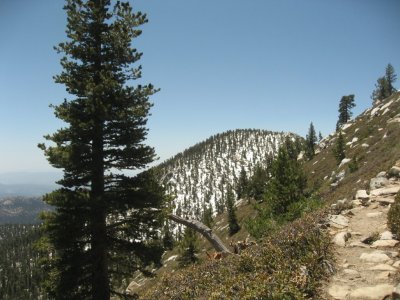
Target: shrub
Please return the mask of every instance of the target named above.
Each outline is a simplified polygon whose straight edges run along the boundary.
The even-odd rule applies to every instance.
[[[398,239],[400,236],[400,192],[396,195],[395,200],[395,202],[391,207],[388,213],[388,225],[392,233],[396,235]]]

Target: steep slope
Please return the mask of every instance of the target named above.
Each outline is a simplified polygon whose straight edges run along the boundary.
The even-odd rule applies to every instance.
[[[343,198],[352,199],[358,190],[364,189],[368,192],[378,187],[370,185],[370,179],[375,177],[380,171],[388,171],[400,158],[400,93],[398,92],[364,112],[341,128],[346,144],[345,150],[346,158],[339,165],[336,161],[333,152],[337,138],[337,133],[333,133],[320,143],[315,157],[309,161],[305,161],[303,165],[308,176],[309,189],[315,191],[327,204],[321,213],[312,213],[286,226],[255,246],[245,250],[240,256],[234,256],[222,261],[213,261],[165,275],[156,282],[153,287],[141,293],[142,299],[173,299],[208,299],[322,299],[327,291],[321,289],[321,280],[335,270],[331,255],[334,248],[330,242],[333,237],[325,227],[328,214],[337,213],[338,205],[331,208],[332,204]],[[250,209],[252,204],[245,204],[240,210]],[[294,256],[299,259],[299,264],[291,260]],[[172,257],[166,256],[165,261],[170,261]],[[340,270],[340,265],[335,265],[336,269]],[[304,294],[296,294],[299,290]],[[399,251],[398,246],[393,251]],[[392,286],[398,283],[392,282]]]
[[[158,167],[161,171],[162,182],[167,187],[167,193],[174,197],[174,213],[182,216],[199,218],[204,208],[211,207],[214,214],[223,210],[226,191],[229,185],[234,186],[243,167],[249,177],[256,164],[266,165],[268,157],[274,157],[287,136],[292,139],[299,138],[295,135],[290,133],[274,132],[263,130],[250,129],[246,130],[235,130],[216,135],[188,149],[163,163]]]

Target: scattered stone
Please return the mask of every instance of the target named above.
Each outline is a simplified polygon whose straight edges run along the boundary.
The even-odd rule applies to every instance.
[[[376,271],[397,271],[395,270],[397,269],[392,266],[385,264],[379,264],[370,268],[369,269],[369,270]]]
[[[388,173],[390,177],[400,177],[400,167],[396,166],[393,166],[389,171]]]
[[[371,253],[362,253],[360,257],[360,260],[367,262],[374,263],[382,263],[387,262],[391,260],[389,256],[384,253],[380,251],[375,251]]]
[[[386,296],[391,294],[393,290],[393,285],[385,284],[381,284],[379,285],[367,287],[362,287],[358,288],[350,293],[350,298],[348,299],[358,299],[367,300],[369,299],[374,300],[381,299]]]
[[[400,186],[395,186],[397,187],[388,187],[371,190],[370,195],[373,196],[391,195],[395,195],[400,190]]]
[[[361,146],[364,148],[368,148],[369,146],[369,144],[365,143],[364,142]]]
[[[387,175],[385,171],[382,171],[378,173],[376,177],[377,178],[386,178],[386,174]]]
[[[377,281],[382,280],[388,280],[388,279],[392,274],[392,273],[388,271],[383,271],[385,272],[382,272],[375,276],[375,280]]]
[[[358,190],[356,193],[356,194],[355,198],[358,199],[365,200],[363,199],[368,199],[371,197],[367,194],[366,190]]]
[[[347,299],[346,298],[346,296],[349,294],[350,290],[350,286],[344,285],[334,285],[329,288],[328,292],[331,297],[337,300]]]
[[[344,274],[349,276],[351,278],[349,279],[356,278],[360,278],[361,276],[357,270],[349,269],[344,269],[343,272]]]
[[[392,198],[385,198],[379,197],[381,198],[375,198],[375,199],[379,204],[383,205],[387,205],[392,204],[394,203],[394,199]]]
[[[394,289],[392,295],[392,300],[400,300],[400,284],[398,284]]]
[[[392,240],[378,240],[374,242],[373,242],[371,246],[371,248],[380,248],[391,247],[395,247],[399,242],[400,241]]]
[[[354,206],[361,206],[362,204],[360,200],[352,200],[353,207]]]
[[[329,221],[331,225],[332,226],[336,228],[342,229],[343,228],[348,227],[349,220],[345,216],[339,215],[332,215],[329,217]]]
[[[365,248],[369,248],[369,245],[366,244],[361,242],[355,241],[357,242],[353,242],[349,244],[349,247],[356,247]]]
[[[395,261],[397,262],[394,262],[392,266],[396,268],[400,268],[400,261]]]
[[[393,239],[393,235],[392,232],[388,231],[385,231],[381,233],[380,236],[380,240],[391,240]]]
[[[388,179],[384,177],[378,177],[376,178],[372,178],[370,181],[370,189],[372,190],[384,187],[389,183]]]
[[[350,232],[340,232],[336,234],[336,235],[333,239],[333,243],[334,243],[339,246],[344,247],[346,244],[346,242],[351,236]]]
[[[383,215],[383,212],[375,212],[371,213],[367,213],[366,216],[369,218],[374,218],[379,217]]]

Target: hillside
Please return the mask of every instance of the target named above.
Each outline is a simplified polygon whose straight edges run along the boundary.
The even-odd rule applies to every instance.
[[[223,211],[226,192],[228,185],[235,187],[238,178],[242,168],[246,171],[247,175],[251,176],[255,166],[259,164],[265,167],[269,157],[274,157],[287,136],[292,139],[301,139],[292,133],[274,132],[264,130],[248,129],[246,130],[234,130],[215,135],[204,141],[199,143],[159,165],[158,168],[161,172],[162,183],[166,186],[168,194],[173,196],[174,212],[180,216],[199,218],[204,208],[211,207],[214,214]]]
[[[332,204],[343,198],[352,199],[358,190],[364,189],[368,192],[376,187],[370,187],[371,178],[383,171],[387,172],[400,158],[400,92],[397,93],[368,109],[341,128],[346,144],[345,151],[346,157],[339,165],[336,161],[333,152],[337,138],[337,133],[333,133],[320,142],[316,155],[311,161],[304,161],[303,166],[308,177],[309,188],[325,202],[324,208],[306,215],[294,222],[286,225],[271,235],[266,237],[255,246],[251,247],[240,256],[229,257],[221,261],[210,261],[185,269],[167,272],[149,286],[135,289],[141,291],[142,299],[298,299],[321,299],[324,292],[321,288],[322,280],[331,276],[338,267],[334,255],[334,248],[331,242],[332,237],[325,224],[329,213],[338,213],[338,207],[330,208]],[[255,205],[244,203],[237,212],[240,217],[243,212],[253,210]],[[163,260],[169,266],[176,258],[176,253],[166,253]],[[226,218],[218,222],[217,233],[227,224]],[[241,218],[242,223],[246,218],[253,218],[258,211],[254,211]],[[242,229],[237,235],[241,238],[247,235]],[[141,287],[135,281],[131,286]],[[232,239],[238,239],[235,234]]]
[[[41,197],[28,197],[16,196],[12,197],[6,197],[0,198],[0,224],[5,224],[9,223],[14,224],[31,224],[39,222],[39,213],[45,210],[51,209],[50,207],[42,201]]]

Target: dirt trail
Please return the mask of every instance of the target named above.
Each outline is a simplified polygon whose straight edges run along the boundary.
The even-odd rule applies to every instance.
[[[331,234],[336,247],[337,268],[336,273],[329,281],[325,289],[326,294],[324,299],[371,299],[375,300],[390,299],[396,284],[393,280],[393,276],[399,268],[400,264],[399,249],[399,243],[388,230],[387,223],[387,215],[390,205],[394,201],[395,191],[400,189],[400,183],[399,179],[392,178],[384,183],[381,188],[371,190],[369,195],[364,191],[358,191],[356,196],[357,200],[350,201],[353,205],[352,209],[343,211],[340,216],[331,216]]]

